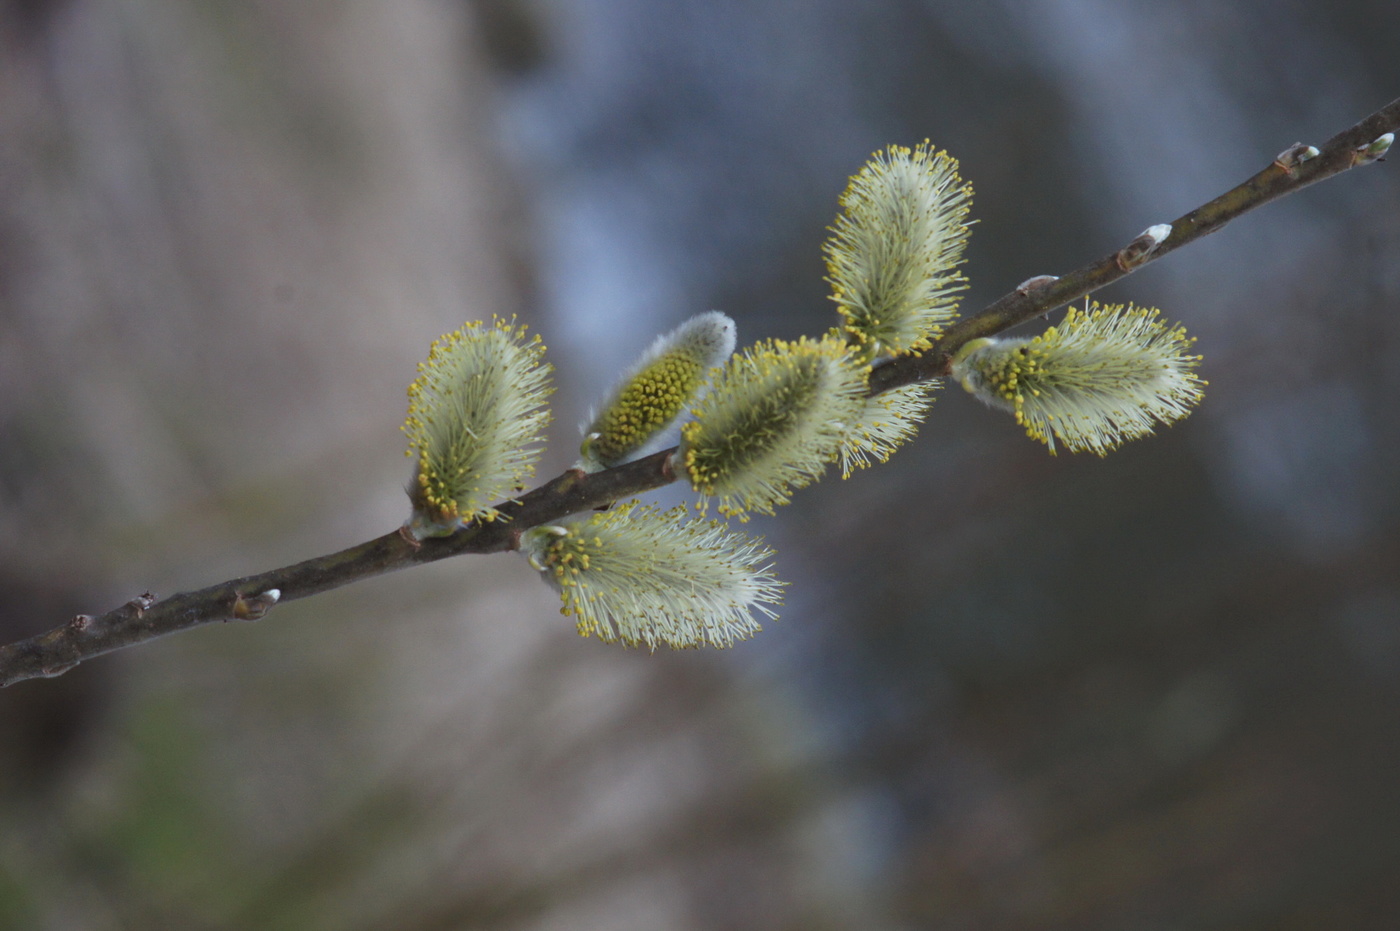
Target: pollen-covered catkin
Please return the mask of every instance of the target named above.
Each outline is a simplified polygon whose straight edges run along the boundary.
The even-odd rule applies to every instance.
[[[839,456],[844,437],[860,416],[864,403],[866,369],[854,362],[846,345],[836,336],[829,335],[819,340],[804,338],[794,342],[772,340],[761,342],[734,356],[716,376],[709,392],[692,410],[693,419],[682,428],[682,441],[674,460],[675,467],[702,496],[702,509],[711,498],[718,498],[720,513],[745,519],[748,511],[771,513],[776,506],[789,502],[791,492],[818,479],[828,464]]]
[[[896,449],[915,435],[919,424],[923,422],[934,400],[933,393],[937,386],[934,382],[925,381],[897,387],[866,398],[857,420],[844,436],[840,453],[843,479],[849,477],[855,469],[868,467],[875,462],[886,462]]]
[[[631,500],[577,522],[532,528],[522,536],[520,550],[560,594],[563,614],[575,616],[579,634],[633,646],[726,647],[760,630],[755,614],[774,619],[784,583],[774,577],[771,564],[773,552],[760,541],[730,530],[717,520],[689,519],[684,505],[664,511]]]
[[[968,282],[957,270],[965,249],[972,188],[959,177],[957,160],[924,142],[912,149],[893,145],[875,155],[850,181],[839,202],[843,209],[831,229],[832,235],[825,245],[828,275],[846,335],[862,360],[926,349],[944,325],[956,316],[958,301]]]
[[[695,316],[673,331],[658,338],[619,383],[585,431],[578,467],[592,473],[654,452],[675,443],[675,426],[689,404],[702,393],[712,369],[724,363],[733,351],[736,338],[735,323],[723,313],[713,311]]]
[[[418,458],[408,490],[413,510],[406,529],[417,539],[448,534],[470,520],[495,520],[500,513],[490,505],[510,495],[533,471],[550,414],[543,406],[551,390],[548,384],[549,365],[543,362],[544,347],[538,336],[527,337],[527,327],[493,317],[493,323],[473,322],[436,340],[408,391],[410,401],[403,429],[409,439],[407,454]]]
[[[1182,328],[1162,322],[1157,309],[1094,304],[1083,310],[1071,308],[1060,324],[1033,338],[972,340],[955,354],[950,372],[966,389],[990,405],[1010,411],[1031,437],[1045,443],[1053,454],[1057,440],[1073,452],[1090,451],[1102,456],[1123,442],[1151,433],[1156,424],[1169,424],[1189,414],[1202,397],[1204,384],[1194,371],[1202,357],[1188,353],[1193,341]]]

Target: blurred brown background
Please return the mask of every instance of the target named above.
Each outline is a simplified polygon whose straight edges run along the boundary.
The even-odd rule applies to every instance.
[[[1156,305],[1197,334],[1211,391],[1194,417],[1105,459],[1047,455],[1009,421],[949,387],[919,439],[885,466],[805,491],[778,519],[753,523],[776,547],[792,592],[783,620],[733,651],[646,655],[580,640],[525,561],[510,555],[440,564],[280,607],[263,622],[191,632],[0,693],[0,929],[1009,929],[1390,928],[1400,925],[1400,184],[1394,159],[1272,205],[1102,295]],[[589,402],[656,332],[710,307],[733,314],[743,340],[818,332],[832,323],[819,249],[845,179],[877,147],[929,138],[958,157],[976,189],[968,306],[976,308],[1033,274],[1064,272],[1241,181],[1294,141],[1319,142],[1400,93],[1400,8],[1388,0],[1190,2],[1152,6],[1089,0],[956,2],[805,0],[306,0],[0,0],[0,635],[10,641],[151,589],[164,595],[336,549],[389,530],[404,518],[403,392],[433,337],[473,318],[516,313],[544,335],[561,384],[543,478],[569,464]]]

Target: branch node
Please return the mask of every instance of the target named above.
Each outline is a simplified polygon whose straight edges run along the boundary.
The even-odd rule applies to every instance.
[[[73,617],[67,626],[72,630],[81,632],[87,630],[90,626],[94,618],[92,615],[78,614]]]
[[[1301,164],[1314,158],[1320,154],[1318,149],[1314,146],[1298,142],[1281,152],[1272,162],[1291,176]]]
[[[240,620],[259,620],[280,600],[281,594],[280,589],[272,588],[246,599],[240,592],[236,596],[232,612],[233,618]]]
[[[581,482],[587,479],[589,475],[587,471],[577,466],[573,466],[566,470],[557,481],[558,481],[557,489],[561,492],[565,492],[570,491],[574,488]]]
[[[1121,272],[1126,273],[1144,263],[1147,259],[1172,233],[1172,224],[1164,223],[1151,226],[1115,254],[1115,262]]]
[[[399,536],[415,551],[420,550],[423,544],[413,533],[409,522],[405,522],[398,530]]]
[[[156,594],[147,591],[123,604],[121,610],[133,617],[138,618],[142,617],[147,609],[151,607],[157,600]]]
[[[1032,291],[1041,290],[1048,287],[1055,282],[1059,280],[1059,276],[1049,275],[1038,275],[1025,280],[1014,289],[1014,293],[1022,297],[1028,297]],[[1042,320],[1049,320],[1049,310],[1040,316]]]

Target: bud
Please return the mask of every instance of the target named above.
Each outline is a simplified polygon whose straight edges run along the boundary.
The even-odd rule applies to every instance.
[[[673,331],[658,338],[619,383],[590,425],[586,429],[578,467],[588,472],[600,471],[675,444],[674,427],[688,406],[703,390],[711,370],[723,364],[733,352],[736,336],[735,323],[723,313],[714,311],[697,315]]]
[[[631,500],[572,524],[539,526],[522,534],[521,550],[560,594],[563,614],[575,616],[579,634],[630,646],[727,647],[761,629],[754,612],[772,619],[778,616],[769,606],[780,604],[783,585],[771,572],[772,551],[759,541],[731,531],[718,521],[688,519],[684,505],[663,512]]]
[[[1169,424],[1187,415],[1202,396],[1205,383],[1193,372],[1201,357],[1187,354],[1192,341],[1181,327],[1170,327],[1159,319],[1157,309],[1092,304],[1084,310],[1070,309],[1060,324],[1031,339],[973,339],[955,354],[950,373],[969,391],[990,405],[1011,411],[1030,436],[1047,444],[1053,454],[1057,439],[1073,452],[1091,451],[1101,456],[1125,441],[1149,434],[1157,423]]]
[[[526,326],[494,318],[492,323],[473,322],[437,340],[409,390],[409,410],[403,429],[410,439],[407,455],[419,457],[414,478],[408,489],[414,512],[405,527],[414,539],[446,535],[471,520],[495,520],[501,514],[488,505],[512,494],[533,473],[542,433],[551,416],[542,406],[552,389],[548,385],[549,365],[543,362],[544,347],[538,336],[526,340]]]
[[[1298,142],[1283,151],[1275,158],[1274,163],[1291,174],[1300,165],[1317,157],[1320,153],[1318,147]]]
[[[1059,280],[1058,276],[1041,274],[1027,279],[1020,283],[1015,289],[1016,292],[1023,295],[1028,294],[1032,291],[1047,287],[1055,282]]]
[[[848,339],[866,363],[880,355],[925,350],[942,326],[955,317],[958,297],[968,283],[955,269],[962,259],[968,235],[967,217],[973,188],[959,178],[957,161],[943,152],[931,149],[927,141],[913,149],[893,145],[878,153],[850,181],[839,202],[844,211],[831,227],[832,237],[824,244],[829,279]]]
[[[775,506],[789,502],[791,492],[819,478],[827,464],[838,456],[847,431],[856,424],[864,404],[865,369],[854,364],[839,337],[830,335],[816,341],[805,337],[795,342],[771,340],[756,344],[735,357],[715,375],[710,391],[692,410],[693,420],[683,426],[681,443],[672,464],[702,496],[702,510],[710,497],[718,497],[720,513],[745,519],[748,510],[771,514]]]
[[[1360,146],[1355,150],[1354,165],[1367,165],[1383,159],[1393,144],[1394,138],[1394,133],[1385,133],[1366,145]]]
[[[847,478],[857,468],[865,468],[877,461],[885,463],[897,448],[916,434],[919,424],[923,422],[934,400],[932,393],[938,385],[933,382],[917,382],[895,388],[867,398],[855,424],[845,435],[840,453],[843,478]]]
[[[281,594],[280,590],[276,588],[271,588],[257,595],[246,598],[242,593],[236,593],[234,604],[231,613],[233,618],[239,620],[258,620],[265,616],[270,609],[280,600]]]
[[[1155,224],[1145,230],[1115,255],[1115,262],[1122,271],[1127,272],[1143,264],[1147,259],[1172,233],[1172,224]]]

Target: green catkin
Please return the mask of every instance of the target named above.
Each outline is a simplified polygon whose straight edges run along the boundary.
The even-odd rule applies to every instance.
[[[843,210],[831,228],[832,235],[825,245],[828,275],[846,336],[862,361],[869,362],[880,356],[923,351],[957,312],[958,301],[968,282],[957,270],[965,251],[972,188],[959,177],[957,160],[924,142],[912,149],[893,145],[875,155],[850,181],[839,202]]]
[[[1122,443],[1151,433],[1157,424],[1169,424],[1188,415],[1202,397],[1205,384],[1193,371],[1202,357],[1188,353],[1193,341],[1181,326],[1168,326],[1155,308],[1093,304],[1085,309],[1071,308],[1060,324],[1033,338],[972,340],[958,351],[950,372],[970,392],[990,405],[1010,411],[1030,437],[1046,444],[1054,454],[1057,441],[1073,452],[1088,451],[1101,456]]]
[[[473,322],[437,340],[408,391],[410,401],[403,429],[409,439],[407,454],[418,458],[408,491],[413,509],[407,528],[416,539],[449,534],[470,520],[495,520],[500,513],[490,505],[512,494],[533,472],[550,414],[543,406],[551,390],[548,384],[549,365],[543,362],[544,347],[538,336],[527,337],[527,327],[493,317],[492,323]]]
[[[767,513],[789,500],[792,491],[818,479],[828,464],[839,456],[844,438],[863,410],[866,370],[851,359],[848,348],[837,338],[830,335],[820,340],[805,338],[792,342],[768,339],[738,354],[716,376],[711,392],[692,410],[694,419],[684,426],[675,466],[702,496],[702,509],[710,498],[718,498],[720,513],[745,519],[748,511]]]
[[[736,331],[732,319],[714,310],[692,318],[672,332],[658,338],[620,382],[586,430],[578,466],[589,472],[611,467],[672,445],[675,438],[674,428],[689,404],[703,392],[712,369],[724,363],[733,351]]]
[[[774,553],[760,541],[730,530],[718,520],[690,519],[684,505],[665,511],[630,500],[577,522],[532,528],[522,536],[521,550],[561,596],[561,613],[574,617],[580,635],[633,646],[686,648],[704,646],[727,647],[756,633],[761,628],[755,614],[774,619],[784,583],[774,577],[770,561]]]

